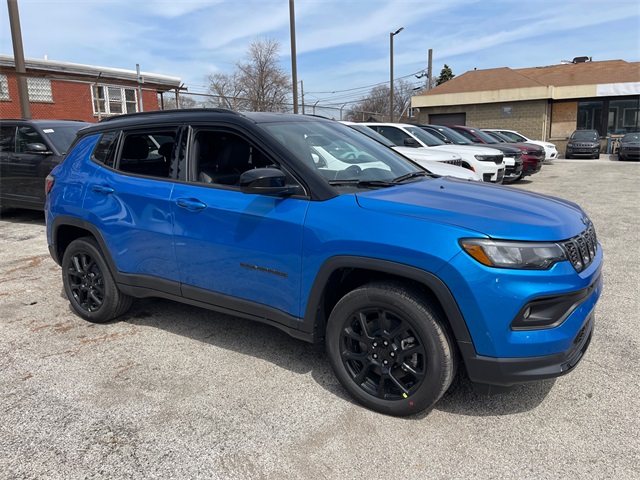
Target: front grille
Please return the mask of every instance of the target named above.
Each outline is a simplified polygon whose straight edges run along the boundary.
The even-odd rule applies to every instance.
[[[581,272],[590,265],[595,257],[597,249],[597,240],[595,230],[592,223],[584,232],[562,243],[572,264],[577,271]]]

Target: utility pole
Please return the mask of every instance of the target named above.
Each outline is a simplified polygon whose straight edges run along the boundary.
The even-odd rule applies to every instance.
[[[17,0],[7,0],[11,33],[14,53],[15,68],[17,75],[18,94],[20,103],[21,115],[23,119],[32,119],[31,114],[25,64],[21,30]]]
[[[394,107],[393,103],[394,93],[393,76],[394,78],[393,47],[393,37],[401,32],[404,28],[403,26],[394,32],[390,32],[390,113],[389,111],[390,117],[390,122],[393,123],[394,119],[394,110],[393,112]]]
[[[144,111],[143,104],[142,92],[141,83],[144,83],[144,80],[140,73],[140,68],[139,64],[136,64],[137,80],[138,85],[139,107],[139,111],[142,112]]]
[[[428,64],[427,77],[428,81],[427,90],[432,88],[432,68],[433,50],[429,48],[428,53]]]
[[[293,96],[293,106],[294,114],[298,114],[298,103],[297,80],[296,46],[295,33],[295,21],[294,0],[289,0],[290,20],[291,49],[292,65],[292,74]]]

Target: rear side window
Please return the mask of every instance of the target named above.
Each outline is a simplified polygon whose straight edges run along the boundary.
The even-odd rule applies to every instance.
[[[171,164],[177,136],[177,130],[163,130],[151,130],[142,132],[138,131],[124,134],[119,162],[116,168],[121,171],[138,175],[162,178],[171,178]]]
[[[110,168],[114,168],[115,162],[115,156],[117,144],[119,136],[119,132],[108,132],[103,134],[95,148],[91,159]]]

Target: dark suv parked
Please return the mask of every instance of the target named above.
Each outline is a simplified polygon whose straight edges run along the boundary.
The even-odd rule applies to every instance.
[[[271,324],[309,343],[325,341],[328,359],[340,383],[357,400],[375,411],[405,416],[431,407],[449,387],[460,362],[472,380],[486,391],[565,374],[575,367],[589,346],[594,324],[594,309],[602,288],[602,252],[591,221],[579,206],[563,200],[489,184],[434,176],[402,155],[339,122],[309,116],[199,109],[132,114],[110,119],[82,130],[69,154],[47,179],[47,238],[51,255],[61,266],[64,289],[76,314],[89,321],[104,322],[125,314],[134,297],[162,297]],[[330,155],[338,144],[353,153],[345,162]]]
[[[570,159],[579,156],[585,156],[594,159],[598,159],[600,155],[600,140],[599,133],[595,130],[578,130],[573,132],[567,144],[565,154],[565,158]]]
[[[0,120],[0,207],[11,207],[43,210],[45,201],[44,183],[46,177],[55,166],[59,164],[76,136],[77,131],[91,124],[76,121],[37,120],[4,119]]]

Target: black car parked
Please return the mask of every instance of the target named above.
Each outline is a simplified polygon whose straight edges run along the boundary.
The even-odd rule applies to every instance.
[[[45,179],[54,167],[59,164],[80,129],[91,124],[78,121],[1,119],[0,124],[0,208],[10,207],[43,210],[45,201]]]
[[[631,159],[640,160],[640,132],[636,132],[634,133],[628,133],[621,139],[620,144],[618,151],[618,159],[621,161],[629,160]]]

